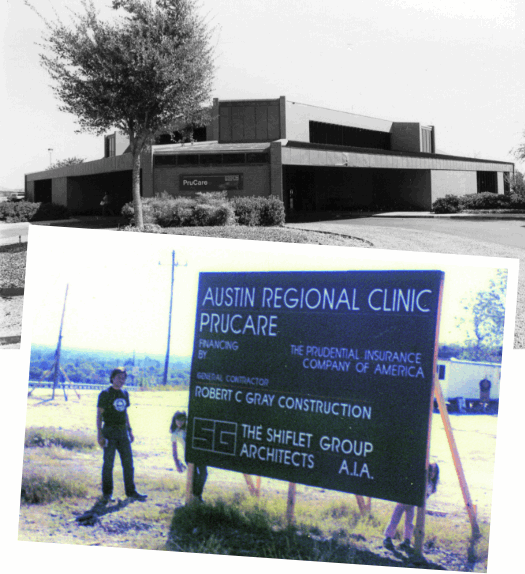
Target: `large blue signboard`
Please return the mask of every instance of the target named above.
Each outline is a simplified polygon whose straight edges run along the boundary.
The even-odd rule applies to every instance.
[[[328,272],[200,273],[192,368],[186,458],[190,462],[421,506],[425,496],[425,469],[440,300],[444,274],[439,271],[352,271]]]

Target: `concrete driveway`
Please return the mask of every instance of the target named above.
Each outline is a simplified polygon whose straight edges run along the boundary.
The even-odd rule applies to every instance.
[[[288,223],[288,227],[352,236],[367,241],[370,247],[395,250],[514,258],[520,261],[516,318],[516,328],[514,346],[519,349],[525,348],[525,218],[507,218],[449,217],[405,216],[400,214],[395,216],[364,216],[360,215],[305,222]]]
[[[30,225],[40,225],[59,227],[69,227],[98,229],[115,229],[120,226],[124,226],[128,223],[121,217],[79,216],[66,220],[34,222]],[[0,222],[0,245],[4,245],[21,242],[27,242],[29,225],[29,222],[13,223],[6,223]]]
[[[26,221],[21,223],[4,223],[0,224],[0,245],[5,245],[22,242],[22,243],[27,242],[28,229],[29,225]]]
[[[365,228],[376,227],[423,231],[442,234],[450,235],[486,243],[493,243],[523,249],[525,254],[525,219],[516,219],[474,218],[460,217],[454,218],[382,216],[370,216],[365,217],[342,219],[320,222],[311,222],[307,224],[290,224],[294,226],[302,226],[307,225],[311,229],[315,228],[315,224],[319,224],[325,228],[329,226],[335,231],[343,232],[348,229],[357,230]]]

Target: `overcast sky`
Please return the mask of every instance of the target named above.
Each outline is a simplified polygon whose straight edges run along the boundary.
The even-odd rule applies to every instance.
[[[198,274],[202,271],[296,271],[400,269],[437,269],[446,272],[440,333],[440,342],[463,342],[466,333],[457,327],[457,317],[464,315],[462,300],[488,287],[497,267],[512,264],[510,279],[511,289],[508,319],[511,349],[516,294],[517,260],[362,249],[336,248],[308,245],[275,244],[270,242],[242,241],[126,233],[31,226],[30,231],[24,307],[24,337],[32,333],[32,342],[56,346],[66,286],[69,284],[63,335],[63,347],[122,351],[128,353],[165,354],[168,328],[172,250],[176,251],[177,260],[180,264],[175,273],[171,355],[176,356],[191,356],[195,323]]]
[[[202,0],[202,10],[215,30],[217,71],[213,96],[225,99],[276,98],[284,94],[289,100],[396,121],[412,121],[435,125],[438,152],[512,162],[510,150],[520,143],[525,125],[525,82],[522,68],[525,57],[525,9],[522,0],[367,0],[363,1],[329,0]],[[3,44],[1,59],[3,119],[1,187],[23,188],[24,174],[47,168],[51,149],[53,161],[76,155],[90,161],[103,156],[103,141],[87,134],[75,134],[76,124],[73,117],[59,111],[45,71],[39,66],[38,45],[44,25],[22,0],[3,0],[0,7]],[[51,17],[53,8],[67,21],[67,7],[78,8],[81,0],[40,0],[36,3],[43,14]],[[111,0],[94,0],[106,12]]]

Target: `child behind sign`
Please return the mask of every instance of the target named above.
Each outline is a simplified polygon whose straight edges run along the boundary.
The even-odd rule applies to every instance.
[[[413,522],[415,510],[415,506],[398,503],[394,510],[390,522],[385,531],[385,538],[383,543],[384,547],[390,550],[394,550],[392,539],[395,535],[397,527],[402,517],[405,512],[405,517],[404,540],[398,548],[406,551],[411,550],[411,540],[414,528]],[[437,490],[437,484],[439,480],[439,466],[435,463],[431,463],[428,469],[427,498]]]
[[[173,417],[170,429],[172,437],[172,449],[175,465],[178,472],[181,473],[187,468],[178,457],[178,453],[177,442],[181,446],[183,454],[185,450],[187,419],[186,411],[177,411]],[[195,472],[193,480],[193,495],[198,501],[202,502],[202,494],[207,477],[207,467],[203,465],[195,465],[194,470]]]

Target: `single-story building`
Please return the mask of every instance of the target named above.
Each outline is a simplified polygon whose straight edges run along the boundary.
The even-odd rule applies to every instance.
[[[193,143],[169,143],[170,137],[162,138],[142,156],[141,187],[143,197],[152,197],[165,192],[173,196],[190,196],[197,191],[227,191],[229,197],[274,195],[283,199],[288,213],[311,211],[366,209],[430,210],[435,200],[448,194],[461,195],[483,192],[504,193],[508,185],[506,176],[514,172],[514,163],[437,154],[435,128],[411,122],[396,122],[303,104],[281,97],[277,99],[251,100],[214,100],[210,125],[195,131]],[[25,175],[25,198],[34,201],[50,201],[61,204],[78,213],[97,209],[103,196],[109,192],[114,210],[131,200],[131,155],[125,138],[117,133],[104,137],[104,159]]]

